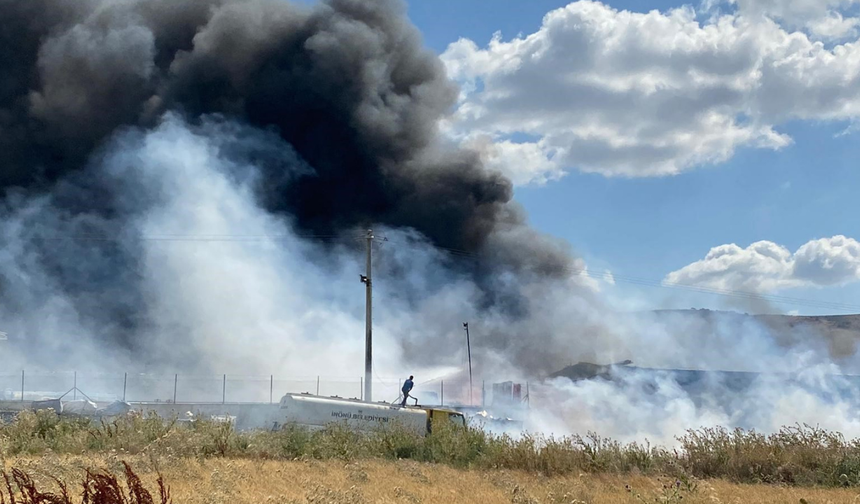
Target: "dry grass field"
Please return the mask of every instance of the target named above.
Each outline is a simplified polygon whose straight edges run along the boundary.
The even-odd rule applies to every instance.
[[[682,434],[680,450],[619,443],[592,435],[559,439],[493,437],[475,429],[439,429],[426,438],[394,428],[363,436],[336,426],[313,433],[292,427],[275,432],[234,432],[230,425],[202,421],[179,425],[174,421],[133,415],[108,422],[58,417],[51,412],[24,412],[9,423],[0,424],[0,464],[7,478],[0,477],[0,504],[317,503],[578,503],[860,503],[860,441],[845,439],[837,433],[806,426],[788,427],[768,436],[740,430],[703,429]],[[159,473],[171,491],[171,499],[163,499],[158,484]],[[124,461],[141,477],[129,480]]]
[[[860,489],[806,488],[765,485],[740,485],[718,480],[697,481],[679,485],[674,481],[638,475],[599,475],[591,474],[545,477],[520,471],[465,469],[405,460],[393,461],[272,461],[216,458],[212,459],[165,458],[158,460],[142,456],[122,457],[131,464],[158,502],[155,463],[169,488],[173,504],[309,503],[352,504],[375,503],[477,503],[615,504],[628,503],[774,503],[860,503]],[[4,462],[8,472],[13,466],[28,472],[41,490],[56,492],[58,487],[54,477],[66,482],[75,503],[80,502],[81,482],[87,469],[107,469],[120,476],[119,480],[124,483],[122,461],[115,454],[106,456],[65,456],[49,455],[9,459]]]

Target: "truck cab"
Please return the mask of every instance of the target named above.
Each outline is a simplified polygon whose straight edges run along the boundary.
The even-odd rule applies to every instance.
[[[466,423],[464,415],[462,413],[452,410],[440,408],[423,408],[427,413],[427,434],[431,433],[434,425],[438,425],[449,422],[459,427],[465,427]]]

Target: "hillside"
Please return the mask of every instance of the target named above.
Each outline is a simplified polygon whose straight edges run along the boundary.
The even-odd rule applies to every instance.
[[[688,309],[684,310],[656,310],[649,312],[659,317],[675,315],[697,317],[704,319],[742,320],[747,319],[767,324],[773,324],[786,327],[799,327],[804,326],[812,328],[843,329],[860,333],[860,314],[803,316],[778,314],[764,314],[754,315],[738,312],[701,309]]]
[[[846,357],[855,354],[860,340],[860,314],[821,316],[803,316],[768,314],[760,315],[751,315],[745,313],[700,309],[688,310],[657,310],[650,313],[657,322],[671,326],[688,325],[703,333],[717,330],[734,331],[740,334],[745,330],[758,329],[767,330],[782,345],[789,346],[818,339],[824,340],[834,358]]]
[[[764,330],[781,346],[788,347],[819,342],[826,347],[834,361],[842,366],[842,375],[860,375],[860,371],[850,358],[857,353],[860,340],[860,315],[812,316],[768,315],[752,315],[744,313],[701,309],[684,310],[659,310],[629,314],[636,318],[665,327],[667,331],[686,338],[705,340],[719,336],[721,340],[731,340]],[[622,378],[626,373],[656,373],[669,372],[680,385],[685,386],[709,380],[718,380],[732,388],[742,389],[749,385],[761,373],[770,373],[765,369],[750,371],[737,371],[709,368],[690,368],[672,369],[672,366],[654,368],[637,366],[631,359],[623,362],[578,362],[557,368],[548,374],[546,378],[565,377],[575,381],[599,378],[606,379]],[[860,376],[851,376],[846,378],[860,386]]]

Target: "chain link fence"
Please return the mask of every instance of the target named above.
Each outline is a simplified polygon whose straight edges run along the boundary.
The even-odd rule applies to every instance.
[[[66,372],[29,372],[25,370],[18,373],[0,373],[0,401],[29,401],[59,398],[72,399],[88,398],[99,403],[120,400],[131,402],[226,403],[276,403],[286,393],[306,393],[347,398],[363,399],[364,378],[298,377],[219,375],[147,374],[134,373],[106,374]],[[393,402],[399,397],[402,380],[394,378],[373,380],[374,401]],[[432,385],[418,386],[413,394],[421,397],[422,402],[439,404],[444,396],[444,383],[438,382]]]

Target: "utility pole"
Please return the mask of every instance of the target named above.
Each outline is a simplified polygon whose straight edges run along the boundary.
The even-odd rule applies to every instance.
[[[364,392],[364,401],[372,402],[372,301],[372,245],[374,237],[372,230],[368,230],[366,237],[367,242],[366,249],[366,275],[360,275],[362,283],[366,284],[366,344],[365,367]]]
[[[470,407],[473,403],[472,396],[473,391],[472,378],[472,365],[471,360],[470,339],[468,322],[462,324],[465,328],[467,339],[467,347],[469,367],[470,386],[469,390],[470,400]]]

